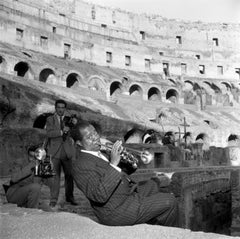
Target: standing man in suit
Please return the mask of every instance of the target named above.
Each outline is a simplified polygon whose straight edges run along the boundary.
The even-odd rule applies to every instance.
[[[77,186],[86,196],[89,200],[100,222],[106,225],[119,226],[146,223],[170,226],[177,226],[177,205],[176,200],[173,194],[160,192],[159,184],[153,180],[149,180],[145,182],[136,183],[125,173],[118,166],[122,149],[122,141],[116,141],[112,147],[111,154],[109,159],[100,152],[100,136],[92,125],[87,122],[81,122],[71,133],[76,145],[76,156],[73,162],[73,176]]]
[[[64,100],[57,100],[55,103],[55,111],[56,111],[54,115],[48,117],[46,123],[46,128],[48,140],[47,148],[49,156],[51,155],[56,175],[53,180],[53,184],[51,188],[51,193],[50,206],[55,207],[57,203],[60,189],[60,184],[61,169],[62,167],[65,175],[65,193],[66,201],[73,205],[77,205],[74,199],[73,194],[73,190],[74,184],[73,186],[72,169],[72,160],[74,149],[73,142],[69,135],[70,128],[64,124],[64,117],[67,116],[66,109],[67,105]]]

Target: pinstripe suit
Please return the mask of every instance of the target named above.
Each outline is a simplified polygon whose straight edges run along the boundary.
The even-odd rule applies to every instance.
[[[89,200],[100,222],[104,224],[118,226],[145,223],[157,224],[169,226],[176,226],[177,216],[177,206],[175,198],[172,194],[159,192],[159,189],[156,183],[152,180],[139,184],[133,183],[127,174],[118,171],[107,162],[93,155],[86,152],[82,152],[79,148],[76,151],[76,157],[73,163],[73,177],[77,186],[86,196]]]

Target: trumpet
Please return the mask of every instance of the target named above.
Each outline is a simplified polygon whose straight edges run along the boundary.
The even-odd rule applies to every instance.
[[[120,155],[120,161],[118,165],[122,170],[128,174],[132,174],[133,173],[137,170],[138,166],[138,158],[134,155],[126,150],[123,146]],[[105,144],[100,144],[101,148],[101,150],[105,150],[106,152],[106,153],[110,154],[111,150],[112,150],[113,144],[112,142],[108,142]]]
[[[145,149],[141,151],[142,150],[139,150],[131,148],[124,146],[122,146],[122,150],[120,154],[120,161],[119,165],[120,167],[123,166],[131,167],[130,171],[134,171],[137,169],[139,162],[139,158],[143,164],[148,164],[153,160],[154,156],[153,152],[149,152],[151,151]],[[103,148],[102,149],[110,152],[112,150],[113,144],[112,142],[106,142],[105,144],[101,144],[99,145]]]

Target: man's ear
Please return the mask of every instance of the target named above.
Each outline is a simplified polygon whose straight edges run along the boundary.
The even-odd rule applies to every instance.
[[[83,146],[80,140],[77,140],[75,143],[76,145]]]

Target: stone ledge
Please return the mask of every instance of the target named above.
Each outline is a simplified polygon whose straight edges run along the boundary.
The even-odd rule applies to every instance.
[[[118,227],[113,227],[101,225],[86,217],[71,213],[63,212],[45,212],[41,210],[33,209],[19,208],[12,204],[7,204],[3,205],[0,205],[1,225],[1,239],[26,239],[30,238],[41,239],[43,238],[48,239],[61,239],[66,238],[70,239],[75,238],[102,239],[119,238],[117,239],[125,238],[142,238],[146,239],[159,238],[170,239],[174,238],[183,239],[189,238],[194,239],[217,239],[240,238],[240,237],[232,237],[218,234],[199,232],[193,232],[187,229],[173,228],[171,227],[155,226],[144,224],[132,226]]]

